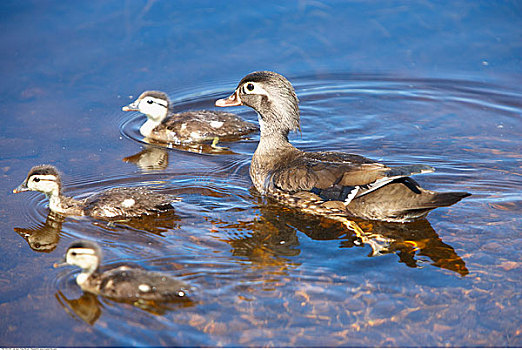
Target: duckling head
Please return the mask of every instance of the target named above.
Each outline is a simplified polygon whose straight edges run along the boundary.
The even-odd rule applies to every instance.
[[[98,244],[88,241],[82,240],[71,244],[67,250],[65,258],[63,262],[54,264],[54,267],[60,267],[66,265],[73,265],[77,266],[81,268],[83,273],[90,274],[98,269],[101,262],[101,250]]]
[[[170,105],[170,101],[168,97],[165,93],[158,91],[145,91],[133,102],[126,106],[122,107],[122,111],[138,111],[146,115],[148,119],[154,122],[159,124],[168,114]]]
[[[24,182],[14,189],[12,193],[18,193],[28,191],[36,191],[41,192],[50,197],[59,195],[61,190],[61,181],[59,172],[53,165],[39,165],[32,168],[29,172]]]
[[[229,98],[217,100],[215,105],[219,107],[223,107],[243,105],[249,106],[258,112],[261,131],[261,135],[276,134],[283,134],[285,137],[289,132],[300,128],[300,115],[298,105],[299,102],[294,89],[290,82],[284,77],[278,73],[267,71],[252,72],[246,76],[241,80],[233,94]]]

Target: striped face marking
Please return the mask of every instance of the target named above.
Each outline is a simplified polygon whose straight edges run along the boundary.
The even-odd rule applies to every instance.
[[[91,269],[96,267],[99,259],[95,250],[91,248],[72,248],[67,251],[66,258],[66,262],[69,264],[78,266],[84,269]]]
[[[32,175],[27,181],[26,185],[29,190],[37,191],[42,192],[46,194],[53,194],[53,192],[58,192],[59,188],[58,181],[59,181],[55,175]]]
[[[155,121],[159,121],[163,119],[167,115],[168,109],[168,101],[158,98],[146,96],[138,102],[138,107],[139,111],[146,115],[151,119]]]

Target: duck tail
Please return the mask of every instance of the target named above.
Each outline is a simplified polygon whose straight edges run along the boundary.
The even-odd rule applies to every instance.
[[[435,208],[440,207],[450,206],[456,203],[462,199],[466,197],[471,196],[471,193],[465,192],[444,192],[440,193],[435,193],[431,199],[427,204],[431,207]]]

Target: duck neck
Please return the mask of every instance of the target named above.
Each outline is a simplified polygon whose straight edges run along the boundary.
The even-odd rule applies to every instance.
[[[53,212],[65,215],[76,215],[80,209],[81,201],[69,197],[63,196],[59,190],[51,193],[46,194],[49,200],[49,209]]]
[[[258,156],[265,155],[269,155],[273,157],[280,151],[286,149],[296,149],[290,143],[288,138],[289,130],[282,130],[271,125],[265,122],[265,120],[271,120],[258,114],[258,118],[260,126],[260,140],[257,148],[255,152]]]
[[[87,281],[91,276],[94,273],[98,270],[98,266],[96,265],[94,265],[86,269],[83,269],[78,275],[76,279],[77,284],[81,286],[82,285],[86,283]]]
[[[161,120],[155,120],[151,118],[148,118],[146,122],[140,127],[140,132],[143,136],[148,137],[152,134],[152,132],[161,122]]]

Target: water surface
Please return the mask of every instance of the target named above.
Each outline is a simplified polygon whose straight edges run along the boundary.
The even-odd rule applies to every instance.
[[[460,3],[407,5],[390,2],[377,6],[351,2],[334,5],[327,3],[250,6],[230,2],[217,9],[204,2],[193,6],[167,2],[98,2],[70,5],[54,2],[39,2],[23,9],[16,3],[6,3],[1,22],[8,49],[4,66],[0,170],[2,186],[2,248],[0,288],[1,337],[3,346],[396,346],[522,346],[520,307],[521,114],[520,46],[512,38],[522,32],[515,4]],[[425,188],[441,191],[468,191],[474,195],[453,206],[434,210],[427,219],[406,225],[357,221],[370,234],[364,242],[338,223],[302,214],[263,198],[253,188],[247,172],[259,135],[239,142],[223,143],[228,152],[208,153],[208,148],[166,148],[144,144],[137,130],[145,117],[120,110],[145,89],[162,89],[170,95],[177,110],[212,108],[215,100],[231,93],[242,76],[255,69],[275,69],[293,82],[300,100],[302,133],[290,134],[291,142],[301,149],[348,151],[392,165],[417,163],[435,166],[436,172],[415,177]],[[72,241],[82,238],[100,242],[106,263],[129,261],[180,279],[196,287],[190,303],[145,309],[83,293],[74,282],[75,269],[52,269]],[[50,215],[43,195],[35,193],[11,194],[33,164],[54,163],[64,174],[65,193],[80,197],[115,186],[144,186],[181,197],[173,214],[115,223],[85,218],[62,218]],[[244,106],[229,109],[254,122],[257,114]],[[487,17],[489,31],[477,25]],[[457,28],[461,34],[455,36],[449,27]],[[230,12],[242,14],[231,19]]]

